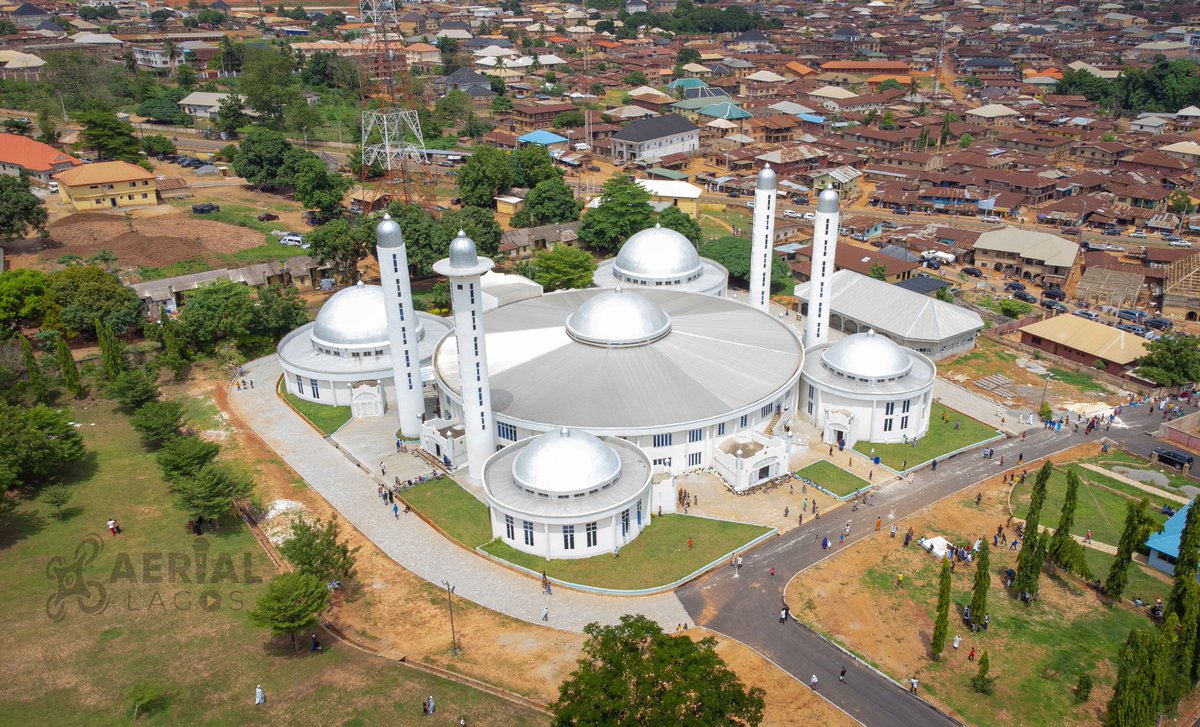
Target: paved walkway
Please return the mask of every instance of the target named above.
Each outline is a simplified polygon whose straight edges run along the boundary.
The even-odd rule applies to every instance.
[[[1106,476],[1152,495],[1156,498],[1166,500],[1185,505],[1191,501],[1189,497],[1168,492],[1156,487],[1138,481],[1093,463],[1081,463],[1082,467]]]
[[[355,464],[297,416],[276,396],[273,384],[282,373],[275,355],[245,365],[246,375],[264,384],[249,390],[231,391],[229,399],[237,415],[249,426],[320,495],[381,550],[411,572],[437,585],[447,579],[462,597],[520,620],[541,624],[543,607],[550,607],[548,626],[580,633],[588,622],[614,624],[626,613],[643,613],[672,632],[678,624],[693,621],[673,593],[639,598],[606,597],[559,588],[549,597],[542,595],[539,582],[491,562],[452,543],[415,516],[393,517],[391,510],[381,506],[374,477]]]

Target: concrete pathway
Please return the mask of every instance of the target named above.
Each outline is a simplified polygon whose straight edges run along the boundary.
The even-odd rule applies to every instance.
[[[1166,500],[1185,505],[1191,501],[1188,497],[1167,492],[1112,471],[1093,463],[1081,463],[1082,467],[1106,476],[1143,491],[1157,498]]]
[[[641,613],[653,619],[670,631],[693,620],[673,593],[639,598],[616,598],[573,591],[561,587],[551,596],[544,596],[538,581],[495,564],[447,540],[416,516],[394,515],[379,502],[375,477],[355,464],[296,415],[276,396],[274,384],[281,372],[276,356],[271,356],[245,365],[246,375],[264,384],[251,390],[230,390],[229,400],[237,415],[347,520],[390,557],[415,574],[439,586],[444,579],[455,586],[459,595],[486,607],[521,620],[541,624],[544,606],[549,608],[548,626],[580,633],[588,622],[614,624],[626,613]]]

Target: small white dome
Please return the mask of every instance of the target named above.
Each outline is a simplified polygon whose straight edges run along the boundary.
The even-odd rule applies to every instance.
[[[524,445],[513,461],[512,472],[515,481],[520,487],[553,494],[564,494],[584,492],[612,483],[621,474],[621,460],[614,448],[595,436],[582,431],[563,428],[540,435]]]
[[[873,330],[852,335],[828,347],[820,356],[825,367],[851,377],[872,380],[895,378],[907,374],[913,367],[913,357],[909,352],[885,336],[879,335]]]
[[[686,278],[701,271],[702,263],[696,249],[686,237],[677,231],[656,224],[653,228],[646,229],[634,234],[623,244],[614,261],[614,267],[617,272],[636,279],[653,281]]]
[[[646,343],[662,337],[670,331],[671,324],[670,319],[660,307],[644,296],[631,292],[619,286],[587,299],[566,321],[566,328],[569,335],[580,342],[606,346],[628,346]]]
[[[388,346],[389,339],[385,295],[381,286],[364,284],[360,281],[357,285],[342,290],[332,295],[318,313],[311,335],[315,341],[332,346],[365,346],[369,345]],[[422,323],[417,316],[418,341],[424,335]]]
[[[466,235],[465,231],[460,229],[457,235],[451,242],[449,246],[448,258],[451,266],[458,268],[471,268],[478,264],[478,259],[475,242]]]

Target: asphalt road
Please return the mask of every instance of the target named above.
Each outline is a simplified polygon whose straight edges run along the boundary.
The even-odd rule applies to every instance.
[[[1027,463],[1086,441],[1090,438],[1069,432],[1055,433],[1036,427],[1027,431],[1027,438],[1013,437],[995,446],[997,456],[985,461],[977,450],[940,462],[936,472],[926,469],[912,476],[912,480],[883,486],[876,495],[874,505],[855,512],[843,507],[818,520],[808,520],[804,525],[745,555],[740,575],[725,567],[680,589],[676,593],[697,624],[736,639],[758,651],[805,685],[815,673],[819,680],[818,693],[858,721],[872,727],[912,727],[916,725],[951,725],[957,722],[907,691],[907,681],[901,686],[854,659],[798,622],[778,623],[785,587],[791,577],[874,533],[875,518],[884,518],[883,538],[894,521],[902,533],[906,528],[903,519],[934,503],[1000,472],[999,462],[1002,455],[1011,468],[1022,453]],[[1125,409],[1122,421],[1130,425],[1108,433],[1111,439],[1143,444],[1154,441],[1144,433],[1158,428],[1162,418],[1146,416],[1143,409]],[[824,551],[819,540],[828,534],[832,542],[848,521],[852,532],[845,545]],[[801,622],[806,619],[801,604],[792,604],[792,615]],[[844,666],[848,670],[845,684],[838,683],[838,671]]]

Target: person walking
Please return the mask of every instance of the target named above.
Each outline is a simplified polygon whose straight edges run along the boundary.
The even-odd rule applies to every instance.
[[[847,669],[843,666],[840,671],[839,676],[839,682],[844,683],[845,681],[845,677]]]
[[[903,582],[904,576],[902,572],[897,572],[897,589],[903,589]]]
[[[959,649],[961,642],[961,635],[956,634],[952,642],[952,646],[955,650]]]
[[[544,622],[548,622],[548,606],[543,608],[542,621]]]
[[[915,695],[918,690],[919,681],[917,677],[914,676],[910,678],[910,692]]]
[[[878,532],[881,528],[881,526],[882,522],[881,517],[877,517],[876,523],[875,526],[875,530]]]
[[[380,467],[381,475],[384,476],[386,475],[386,470],[385,463],[381,460]]]
[[[428,699],[428,705],[429,715],[434,715],[436,710],[434,697],[431,694]]]
[[[314,632],[311,637],[311,653],[316,653],[321,651],[321,645],[317,636]]]
[[[788,506],[785,506],[784,515],[785,519],[786,519],[790,516],[790,511]]]
[[[115,519],[109,518],[106,524],[112,536],[116,537],[117,534],[116,523]]]
[[[779,617],[779,623],[782,624],[786,623],[787,617],[787,609],[781,609]]]
[[[968,661],[973,662],[975,658],[975,649],[976,648],[972,647],[968,655]]]
[[[739,572],[742,567],[743,563],[743,559],[741,555],[737,556],[736,564],[736,568]]]
[[[933,459],[931,463],[931,471],[936,471],[938,462],[937,459]]]
[[[693,549],[693,540],[690,536],[687,542],[688,551]]]
[[[897,532],[897,527],[894,523],[891,527],[890,532],[890,537],[891,539],[895,539]]]
[[[1085,536],[1084,541],[1085,543],[1090,544],[1092,543],[1092,538],[1090,529],[1088,529]]]
[[[814,691],[817,687],[818,683],[818,678],[814,673],[810,679],[810,686]]]
[[[255,706],[264,705],[266,702],[265,693],[261,684],[256,686],[255,695]]]
[[[393,503],[392,507],[394,518],[398,520],[399,510],[399,508],[397,504]]]

